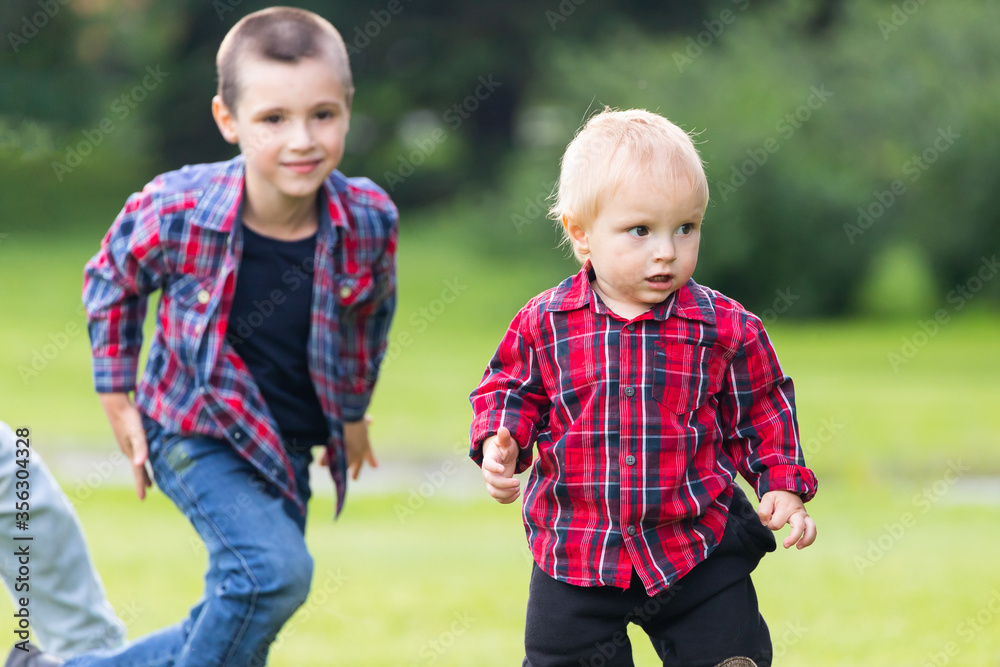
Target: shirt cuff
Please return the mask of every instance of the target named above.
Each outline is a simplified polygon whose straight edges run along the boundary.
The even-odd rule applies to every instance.
[[[532,461],[532,449],[537,436],[537,430],[534,424],[529,420],[520,418],[514,414],[498,412],[487,412],[476,415],[470,429],[470,447],[469,456],[477,465],[481,466],[483,459],[482,443],[487,438],[497,433],[501,427],[506,427],[519,446],[519,450],[515,473],[520,473],[529,468]]]
[[[363,419],[370,403],[372,392],[369,390],[358,394],[346,393],[342,396],[341,417],[343,422],[355,422]]]
[[[818,482],[815,475],[809,468],[793,465],[778,465],[769,468],[761,474],[757,482],[757,493],[760,498],[769,491],[783,490],[798,494],[804,502],[811,500],[816,494]]]
[[[99,393],[126,393],[136,390],[136,378],[138,371],[138,357],[100,357],[94,356],[93,361],[93,373],[95,389]]]

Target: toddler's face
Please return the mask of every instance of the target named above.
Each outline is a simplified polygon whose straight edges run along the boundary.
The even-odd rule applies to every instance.
[[[593,221],[580,225],[567,220],[567,227],[576,250],[590,259],[596,278],[594,287],[607,306],[620,316],[631,319],[666,299],[692,276],[697,263],[701,226],[705,204],[691,187],[664,185],[645,176],[622,185],[602,207]]]
[[[293,198],[312,196],[342,159],[346,134],[349,126],[350,106],[341,80],[328,58],[304,58],[299,63],[286,63],[255,58],[250,58],[240,65],[239,78],[241,88],[235,110],[228,110],[217,97],[213,107],[220,129],[227,140],[239,143],[246,160],[248,191],[252,185],[260,187],[264,196],[282,195]]]

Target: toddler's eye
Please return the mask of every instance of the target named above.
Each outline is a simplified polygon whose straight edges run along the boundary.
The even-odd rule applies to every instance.
[[[643,237],[648,236],[649,232],[648,228],[645,226],[638,226],[630,228],[627,233],[634,237]]]
[[[678,229],[678,233],[681,235],[689,235],[695,231],[695,225],[692,223],[686,223],[679,228]]]
[[[322,120],[326,120],[334,118],[334,113],[329,110],[324,110],[316,112],[316,118]]]

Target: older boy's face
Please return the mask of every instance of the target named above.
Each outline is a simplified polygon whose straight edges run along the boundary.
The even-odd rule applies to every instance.
[[[644,177],[622,185],[602,207],[593,221],[580,225],[568,222],[567,227],[576,250],[591,261],[596,278],[594,287],[606,305],[622,317],[632,319],[664,300],[687,282],[696,268],[700,239],[700,231],[705,205],[690,187],[665,186]]]
[[[239,71],[240,91],[235,110],[227,109],[218,97],[213,102],[213,113],[226,140],[239,144],[246,160],[247,191],[250,196],[302,198],[314,196],[324,180],[340,164],[344,151],[344,144],[349,125],[350,104],[336,69],[327,58],[306,58],[295,64],[251,58],[242,63]]]

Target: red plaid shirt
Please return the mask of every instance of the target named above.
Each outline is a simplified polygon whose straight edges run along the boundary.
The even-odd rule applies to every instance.
[[[709,555],[722,538],[737,469],[762,494],[772,490],[789,490],[810,499],[816,491],[816,478],[804,465],[798,434],[791,379],[785,376],[759,319],[730,299],[691,280],[667,300],[628,322],[609,310],[589,285],[589,264],[576,275],[531,300],[515,317],[472,396],[471,457],[482,465],[482,440],[506,426],[520,445],[517,472],[532,468],[523,495],[523,518],[534,559],[549,576],[574,585],[628,587],[634,567],[650,595],[662,592]],[[532,445],[537,442],[539,459],[532,465]]]
[[[92,347],[95,386],[98,392],[135,392],[136,407],[172,433],[205,435],[226,440],[304,511],[296,493],[294,475],[277,428],[249,370],[225,338],[242,250],[241,226],[237,222],[243,190],[244,160],[238,157],[228,162],[193,166],[158,176],[139,193],[132,195],[106,235],[100,251],[86,264],[83,293]],[[346,460],[342,437],[342,422],[361,419],[369,402],[385,347],[395,301],[395,257],[398,213],[387,195],[368,179],[347,179],[336,170],[322,186],[328,206],[317,233],[308,360],[310,375],[332,435],[328,445],[340,512],[346,491]],[[148,294],[161,289],[156,328],[142,380],[135,386]]]

